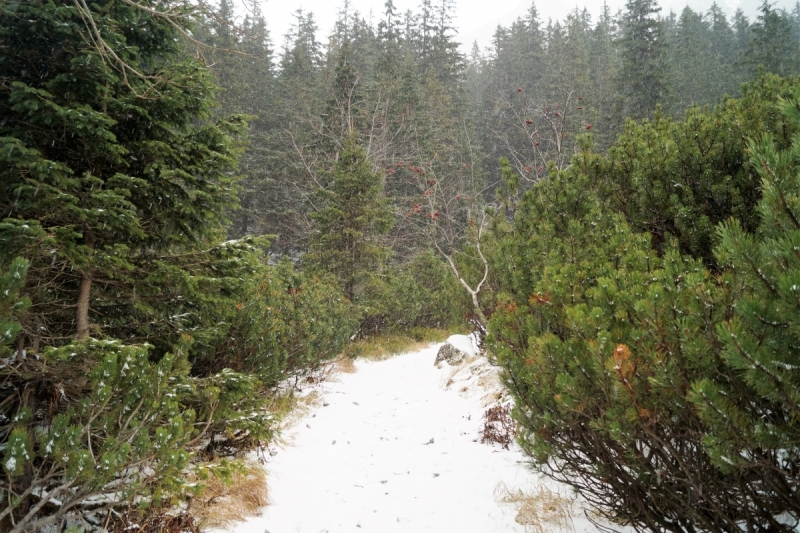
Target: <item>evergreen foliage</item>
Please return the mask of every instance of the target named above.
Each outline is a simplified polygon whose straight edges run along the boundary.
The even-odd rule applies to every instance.
[[[203,374],[214,374],[225,369],[256,376],[266,387],[276,386],[289,375],[300,375],[313,372],[324,362],[342,351],[344,343],[356,328],[350,307],[335,279],[320,278],[304,272],[297,271],[287,259],[276,265],[262,268],[253,276],[246,294],[235,308],[235,314],[225,320],[231,326],[224,340],[215,346],[214,354],[198,365],[203,367]]]
[[[671,98],[669,80],[670,73],[667,62],[667,45],[662,21],[656,16],[660,10],[655,0],[628,0],[621,24],[620,50],[621,66],[617,76],[617,84],[622,105],[621,116],[637,119],[649,116],[658,104],[668,104]],[[692,15],[686,11],[687,19]]]
[[[791,530],[798,515],[792,496],[796,489],[791,382],[794,370],[791,352],[792,260],[792,196],[795,192],[797,104],[776,102],[776,94],[795,94],[797,83],[767,76],[745,89],[745,97],[738,101],[727,100],[714,110],[694,110],[682,121],[653,120],[630,125],[606,158],[592,152],[588,138],[570,166],[527,191],[517,204],[513,224],[495,223],[492,262],[493,282],[497,289],[488,340],[495,361],[504,368],[504,381],[516,399],[515,417],[521,425],[520,444],[544,473],[573,486],[607,518],[642,530],[688,531]],[[626,210],[624,203],[602,201],[618,185],[622,167],[642,173],[626,193],[635,203],[659,187],[659,176],[669,175],[670,186],[683,174],[686,186],[709,183],[686,196],[676,192],[647,201],[645,211],[669,219],[684,211],[697,223],[702,217],[697,206],[716,205],[722,209],[704,233],[693,228],[675,233],[628,225],[644,220]],[[758,144],[725,141],[725,135],[751,111],[753,121],[770,120],[779,137],[769,134]],[[724,192],[736,198],[750,196],[758,209],[735,208],[736,202],[717,203]],[[714,251],[713,229],[730,217],[718,232],[723,243]],[[748,180],[760,175],[764,196],[758,204],[758,184]],[[717,252],[713,271],[700,261]],[[749,167],[733,172],[725,160]],[[694,164],[676,172],[677,160]],[[639,150],[627,151],[632,144],[641,143]],[[612,160],[622,166],[610,171]],[[732,138],[745,138],[741,129]]]
[[[354,328],[339,288],[327,281],[301,275],[287,265],[265,265],[263,239],[224,240],[229,213],[237,206],[237,163],[247,126],[242,116],[213,116],[217,86],[201,60],[189,57],[182,39],[200,17],[195,7],[179,3],[113,3],[105,6],[37,1],[0,4],[0,77],[0,106],[2,110],[0,170],[0,282],[5,293],[0,298],[0,391],[0,446],[3,450],[0,529],[18,532],[83,523],[112,509],[154,512],[200,490],[191,480],[207,469],[201,461],[238,453],[273,437],[277,421],[265,408],[276,387],[288,377],[305,374],[339,353]],[[257,21],[248,27],[256,35],[264,28]]]
[[[592,170],[602,185],[600,196],[625,216],[635,230],[649,232],[653,238],[653,245],[659,248],[672,236],[677,238],[682,252],[703,260],[712,266],[715,226],[731,216],[736,217],[747,231],[755,231],[759,218],[755,208],[759,199],[758,177],[746,156],[746,139],[751,132],[774,131],[781,147],[786,145],[794,133],[794,126],[786,124],[778,108],[778,99],[781,95],[788,96],[798,82],[771,76],[764,76],[744,86],[742,98],[725,100],[711,111],[695,107],[688,110],[682,120],[673,120],[658,112],[651,120],[638,123],[629,121],[624,132],[608,152],[608,157]]]
[[[10,256],[22,255],[32,260],[28,278],[33,314],[49,318],[43,323],[25,324],[25,335],[50,339],[88,336],[97,315],[135,314],[140,306],[135,288],[158,267],[166,278],[172,265],[164,258],[180,247],[201,247],[218,238],[227,213],[236,203],[234,168],[238,151],[233,142],[245,126],[239,118],[196,124],[207,116],[215,94],[208,71],[194,60],[177,61],[176,30],[167,28],[155,16],[131,5],[117,5],[116,11],[95,15],[107,43],[120,49],[117,57],[128,66],[114,68],[95,47],[84,40],[84,14],[75,6],[31,2],[3,9],[0,39],[8,51],[0,61],[3,78],[13,80],[0,89],[0,104],[3,110],[0,202],[4,215],[0,239]],[[136,69],[141,75],[126,74],[128,69]],[[126,20],[137,20],[137,24],[119,24]],[[144,305],[159,305],[151,300]]]
[[[720,352],[732,376],[725,380],[711,374],[695,385],[693,398],[711,429],[704,442],[718,466],[725,471],[740,473],[752,471],[769,472],[763,478],[765,500],[777,509],[787,508],[797,518],[800,514],[795,496],[798,489],[797,467],[800,462],[797,452],[800,439],[797,424],[798,389],[797,316],[798,265],[794,248],[800,233],[797,205],[800,184],[798,172],[800,141],[795,133],[791,145],[784,148],[771,133],[750,144],[752,163],[761,179],[762,198],[758,206],[760,222],[756,232],[746,232],[738,220],[732,218],[717,229],[721,239],[716,255],[720,263],[731,269],[737,282],[743,286],[745,293],[736,303],[736,315],[718,326],[721,341]],[[800,93],[795,89],[792,97],[782,101],[780,106],[788,122],[796,129],[800,124]]]
[[[433,251],[427,250],[403,264],[395,265],[387,269],[381,278],[373,278],[367,286],[362,300],[368,307],[368,318],[362,322],[360,334],[366,336],[381,333],[403,332],[418,328],[463,328],[466,310],[470,307],[466,294],[450,270]]]
[[[0,276],[0,321],[0,357],[7,357],[11,351],[10,345],[18,336],[22,326],[16,321],[18,317],[26,311],[30,304],[28,300],[20,297],[20,292],[25,282],[29,262],[22,258],[14,258],[11,262],[7,271]]]
[[[789,530],[800,517],[797,501],[796,263],[800,95],[800,6],[790,13],[764,1],[755,22],[713,4],[707,12],[662,13],[654,0],[631,0],[615,15],[605,4],[596,22],[578,6],[562,20],[542,22],[535,5],[507,27],[498,26],[490,49],[462,55],[455,37],[455,2],[429,0],[401,16],[391,0],[374,22],[345,6],[323,45],[312,13],[300,11],[280,51],[274,53],[266,19],[253,0],[242,19],[231,0],[221,0],[215,12],[185,0],[98,3],[0,0],[0,431],[3,479],[0,530],[62,528],[102,511],[135,507],[146,514],[190,496],[217,458],[233,456],[274,437],[277,421],[265,406],[287,380],[308,376],[344,350],[347,339],[406,328],[489,324],[489,346],[515,398],[521,445],[544,472],[577,488],[602,515],[640,530],[691,531]]]
[[[382,194],[382,178],[372,168],[363,149],[357,145],[355,139],[350,137],[346,141],[343,149],[330,174],[331,188],[319,191],[326,204],[311,215],[318,226],[309,243],[309,252],[303,257],[303,264],[308,269],[332,273],[338,280],[347,298],[356,300],[370,274],[380,271],[390,256],[390,249],[382,244],[381,239],[389,230],[394,223],[389,202]]]
[[[118,341],[89,340],[45,351],[43,362],[33,362],[16,368],[17,372],[4,371],[4,387],[17,386],[18,393],[11,396],[15,401],[3,403],[3,419],[12,421],[10,432],[4,439],[3,466],[9,491],[0,518],[10,522],[10,531],[30,531],[79,517],[88,508],[134,507],[156,508],[191,490],[185,478],[190,455],[185,448],[193,434],[194,411],[181,405],[181,400],[195,388],[188,379],[185,355],[166,354],[157,364],[149,361],[149,346],[124,345]],[[43,424],[40,411],[31,409],[30,403],[13,397],[18,394],[30,395],[32,389],[48,385],[54,389],[57,414]]]
[[[793,31],[791,19],[785,14],[775,9],[768,1],[764,0],[759,9],[760,13],[756,22],[750,30],[750,36],[745,54],[745,61],[755,72],[759,67],[768,72],[784,76],[796,74],[800,63],[800,44],[797,39],[797,34]]]

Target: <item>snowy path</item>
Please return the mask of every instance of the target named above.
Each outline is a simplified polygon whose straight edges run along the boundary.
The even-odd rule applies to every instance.
[[[439,345],[379,362],[357,361],[357,373],[339,375],[335,381],[323,385],[324,404],[317,406],[285,435],[292,442],[266,464],[272,504],[261,515],[231,528],[237,533],[406,532],[456,532],[463,533],[524,532],[524,528],[514,522],[514,506],[497,504],[492,493],[500,481],[511,487],[530,487],[538,479],[525,468],[521,453],[479,443],[482,411],[479,392],[467,397],[443,387],[452,370],[445,363],[440,370],[432,365]]]

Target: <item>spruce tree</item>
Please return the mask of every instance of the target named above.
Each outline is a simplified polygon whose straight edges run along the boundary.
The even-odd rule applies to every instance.
[[[668,104],[671,97],[667,59],[667,45],[662,24],[658,17],[660,10],[655,0],[628,0],[625,9],[621,23],[619,44],[621,57],[620,69],[617,75],[617,86],[622,100],[621,117],[628,117],[636,119],[648,117],[654,112],[657,104]]]
[[[382,268],[390,256],[390,249],[381,242],[382,236],[389,231],[394,222],[390,202],[383,197],[382,177],[374,171],[363,148],[358,145],[355,138],[351,136],[347,138],[337,160],[330,173],[331,187],[318,193],[326,204],[311,215],[317,225],[309,241],[309,250],[303,257],[303,263],[308,269],[332,273],[338,280],[345,294],[351,301],[357,299],[367,279]]]
[[[281,126],[276,115],[277,107],[274,70],[270,36],[266,26],[266,22],[257,2],[251,1],[248,6],[248,13],[239,25],[233,19],[233,9],[227,0],[222,0],[215,18],[199,28],[198,34],[205,30],[210,34],[202,40],[213,47],[206,54],[217,82],[223,89],[218,96],[219,106],[215,114],[224,117],[236,114],[248,115],[249,136],[247,149],[239,159],[239,169],[243,175],[240,182],[240,208],[231,216],[232,224],[228,231],[232,237],[241,237],[248,234],[260,234],[269,233],[264,220],[273,196],[270,187],[270,175],[274,165],[276,141],[272,137],[276,135]]]
[[[303,246],[302,241],[307,235],[311,225],[308,215],[312,208],[309,199],[313,197],[313,184],[318,170],[307,165],[306,158],[316,157],[312,150],[320,141],[316,129],[325,102],[324,71],[324,59],[313,14],[298,10],[295,14],[295,23],[287,35],[279,59],[274,84],[275,108],[269,115],[272,120],[268,138],[261,144],[254,146],[253,150],[260,150],[266,160],[260,185],[259,204],[253,215],[259,220],[259,232],[278,236],[272,244],[272,250],[281,253],[299,253]]]
[[[737,96],[739,92],[739,86],[745,81],[738,69],[734,68],[737,56],[736,41],[735,33],[723,11],[717,4],[713,3],[707,14],[707,18],[710,28],[710,50],[714,63],[711,70],[712,92],[715,97],[723,95]]]
[[[611,144],[618,129],[613,121],[613,112],[616,98],[615,83],[615,74],[618,68],[618,57],[616,43],[616,24],[611,15],[609,6],[604,3],[600,18],[591,33],[589,51],[590,55],[589,66],[589,73],[592,86],[592,93],[583,97],[592,99],[591,104],[597,112],[595,121],[589,121],[596,145],[600,148],[604,148]]]
[[[767,72],[774,73],[782,76],[795,75],[800,67],[800,44],[796,39],[790,18],[785,12],[775,9],[768,0],[764,0],[759,9],[760,14],[751,29],[750,37],[744,58],[752,73],[757,72],[760,66]]]
[[[710,29],[703,17],[687,6],[681,12],[674,34],[670,40],[669,56],[674,79],[675,95],[674,108],[677,114],[686,109],[696,105],[702,106],[716,102],[718,95],[714,85],[719,74],[715,70],[717,59],[711,54]]]
[[[45,323],[25,324],[27,339],[89,337],[101,315],[105,323],[140,310],[160,305],[161,299],[144,280],[162,265],[163,280],[169,279],[169,260],[160,259],[179,251],[207,247],[221,237],[228,211],[236,205],[235,164],[239,152],[233,139],[244,131],[241,119],[208,121],[215,91],[209,72],[195,59],[183,59],[178,31],[161,21],[158,14],[130,4],[115,4],[112,11],[90,11],[107,45],[115,47],[113,59],[101,45],[87,39],[86,15],[77,5],[57,5],[36,1],[4,7],[0,15],[0,40],[7,51],[0,59],[0,75],[11,82],[0,87],[0,108],[5,119],[0,126],[0,203],[5,219],[0,225],[3,263],[20,254],[32,260],[28,278],[33,314],[48,317]]]

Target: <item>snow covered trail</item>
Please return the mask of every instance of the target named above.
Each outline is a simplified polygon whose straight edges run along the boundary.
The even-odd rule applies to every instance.
[[[452,372],[449,365],[433,366],[438,345],[378,362],[356,361],[357,373],[339,375],[336,380],[323,385],[323,401],[284,435],[291,442],[265,465],[268,475],[271,505],[265,508],[262,515],[230,528],[238,533],[438,532],[480,533],[524,531],[524,527],[514,522],[515,510],[512,505],[496,503],[493,490],[502,481],[509,487],[530,487],[538,478],[525,468],[522,453],[479,443],[483,410],[479,393],[468,395],[443,387]]]

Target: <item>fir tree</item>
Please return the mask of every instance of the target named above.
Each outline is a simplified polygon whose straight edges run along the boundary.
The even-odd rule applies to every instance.
[[[614,75],[618,68],[618,57],[616,47],[616,26],[611,14],[609,6],[604,3],[600,18],[591,33],[589,51],[590,57],[589,61],[590,77],[593,86],[591,92],[584,97],[591,98],[593,107],[596,111],[596,119],[589,122],[592,126],[595,141],[598,147],[602,148],[610,145],[616,132],[616,126],[613,121],[613,112],[615,104],[615,85]]]
[[[675,95],[675,111],[679,112],[696,105],[707,105],[716,101],[718,92],[714,90],[714,84],[718,78],[719,74],[714,68],[719,64],[718,59],[711,54],[710,29],[708,25],[701,15],[692,10],[687,6],[680,14],[674,34],[671,39],[669,53],[671,57],[670,63],[673,68]]]
[[[316,223],[316,229],[309,243],[309,252],[303,256],[303,264],[309,269],[331,273],[336,276],[346,296],[355,301],[369,276],[379,271],[389,258],[390,250],[382,244],[381,237],[389,231],[394,222],[389,201],[383,197],[382,178],[372,168],[363,149],[357,145],[355,138],[351,136],[346,140],[338,159],[330,173],[331,188],[319,191],[326,205],[312,215]]]
[[[668,104],[671,98],[667,60],[667,47],[662,23],[658,17],[660,9],[654,0],[628,0],[622,20],[620,30],[621,34],[619,43],[622,62],[617,77],[617,85],[622,101],[621,116],[637,119],[649,116],[654,112],[657,104]]]
[[[752,28],[744,59],[750,68],[751,72],[756,72],[759,67],[763,67],[765,71],[785,76],[797,73],[800,66],[800,44],[795,37],[791,21],[785,13],[775,9],[768,1],[764,0],[759,9],[760,14]]]
[[[728,22],[727,18],[722,10],[717,4],[713,3],[707,14],[707,18],[710,29],[710,51],[713,62],[711,66],[712,94],[716,97],[726,94],[733,96],[739,95],[739,86],[745,81],[741,73],[735,67],[737,56],[736,37],[733,29]]]
[[[30,258],[29,282],[33,313],[49,316],[47,323],[26,325],[29,337],[89,337],[95,313],[115,317],[158,304],[159,298],[141,286],[161,256],[171,255],[175,250],[207,246],[221,236],[227,213],[236,203],[234,169],[238,151],[232,139],[243,132],[242,120],[207,121],[215,92],[209,72],[193,59],[180,60],[175,28],[168,30],[155,15],[129,4],[115,6],[114,16],[91,12],[103,32],[105,43],[117,43],[119,64],[108,59],[103,50],[85,41],[85,15],[75,6],[57,6],[36,2],[17,5],[15,13],[3,8],[0,39],[9,51],[0,58],[2,77],[14,81],[0,88],[0,106],[6,119],[0,127],[2,143],[0,203],[6,220],[0,225],[4,262],[18,253]]]

